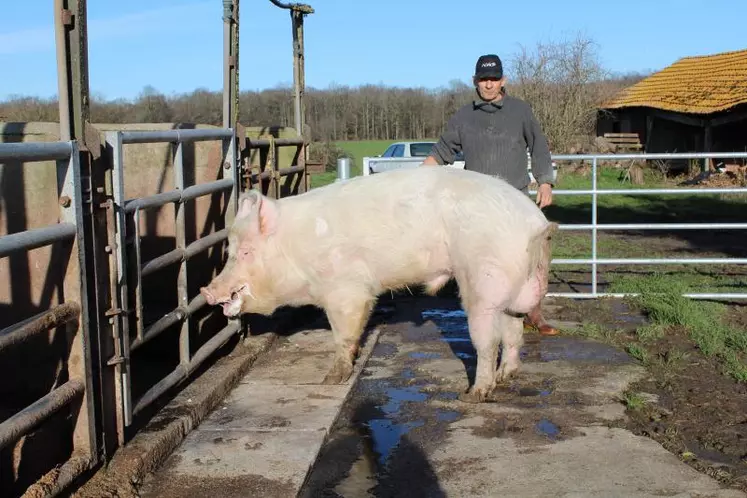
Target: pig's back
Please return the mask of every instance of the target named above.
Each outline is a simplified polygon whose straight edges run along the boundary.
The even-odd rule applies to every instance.
[[[531,199],[505,182],[480,173],[437,166],[399,170],[363,177],[329,185],[298,196],[283,199],[283,224],[294,243],[294,253],[311,263],[319,260],[349,264],[352,260],[365,262],[367,272],[377,276],[387,273],[414,277],[421,273],[442,269],[453,269],[453,265],[468,265],[482,258],[493,261],[513,260],[519,267],[525,254],[527,239],[545,223],[544,216]]]

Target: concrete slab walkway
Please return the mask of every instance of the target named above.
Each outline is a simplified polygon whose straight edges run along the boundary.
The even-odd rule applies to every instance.
[[[225,498],[248,497],[291,497],[297,494],[372,349],[379,333],[376,329],[368,333],[354,372],[346,384],[329,386],[320,384],[332,364],[333,352],[332,333],[328,330],[315,330],[299,333],[278,341],[278,345],[256,362],[252,369],[214,411],[193,431],[167,460],[160,470],[146,478],[139,494],[145,498],[218,497]]]

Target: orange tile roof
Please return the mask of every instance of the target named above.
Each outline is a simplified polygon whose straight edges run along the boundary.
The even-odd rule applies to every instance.
[[[711,55],[687,57],[680,59],[668,67],[623,90],[612,99],[602,105],[602,109],[613,109],[627,107],[648,107],[682,113],[705,114],[726,110],[739,104],[747,103],[747,49]]]

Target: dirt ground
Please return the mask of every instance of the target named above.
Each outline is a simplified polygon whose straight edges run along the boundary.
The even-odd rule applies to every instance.
[[[617,344],[635,344],[645,349],[650,360],[646,362],[649,377],[631,386],[627,403],[628,422],[623,426],[636,434],[652,438],[695,468],[728,485],[747,491],[747,384],[737,382],[722,373],[718,360],[704,356],[681,328],[672,326],[661,339],[651,343],[642,344],[635,333],[636,327],[645,323],[645,317],[630,309],[620,300],[555,300],[559,306],[547,319],[579,322],[600,325],[602,330],[617,331],[598,337]],[[731,305],[728,316],[732,324],[747,328],[747,305]]]

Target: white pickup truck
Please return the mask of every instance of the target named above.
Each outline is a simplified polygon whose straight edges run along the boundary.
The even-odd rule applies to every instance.
[[[365,157],[362,160],[362,169],[363,175],[368,175],[403,168],[413,168],[419,166],[429,154],[435,142],[429,141],[416,141],[411,142],[396,142],[391,144],[381,156]],[[454,163],[447,166],[462,169],[466,166],[462,154],[459,153]],[[530,183],[534,183],[535,180],[531,172],[531,158],[527,150],[527,167],[530,178]],[[557,181],[557,165],[553,160],[552,164],[553,172],[553,181]]]

